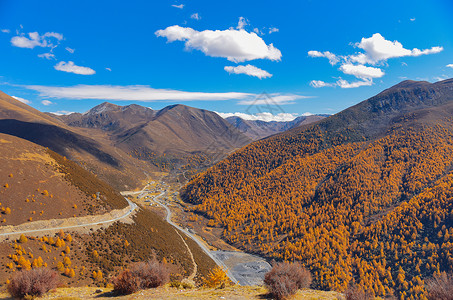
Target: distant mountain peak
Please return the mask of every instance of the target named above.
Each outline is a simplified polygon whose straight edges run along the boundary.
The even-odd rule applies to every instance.
[[[84,115],[94,115],[109,111],[116,110],[120,108],[120,106],[108,102],[104,102],[94,107],[85,113]]]

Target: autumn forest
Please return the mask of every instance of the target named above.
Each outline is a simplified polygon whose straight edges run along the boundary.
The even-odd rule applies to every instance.
[[[444,86],[413,86],[398,86],[326,120],[253,143],[232,154],[225,160],[195,177],[182,191],[183,199],[196,205],[193,210],[208,217],[212,226],[222,227],[224,239],[238,248],[280,261],[299,261],[312,272],[316,289],[344,291],[352,283],[377,296],[394,295],[401,299],[422,299],[427,297],[425,282],[434,275],[453,270],[453,120],[449,117],[453,110],[451,92],[446,91]]]

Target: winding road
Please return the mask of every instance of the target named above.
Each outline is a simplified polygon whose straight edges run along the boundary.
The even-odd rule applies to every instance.
[[[227,267],[224,263],[215,256],[213,254],[200,240],[186,229],[181,227],[175,223],[171,219],[172,213],[168,206],[157,199],[161,197],[166,194],[165,190],[158,195],[153,198],[154,202],[165,209],[167,213],[166,216],[166,221],[178,230],[182,232],[189,237],[200,246],[200,247],[215,263],[223,268],[226,272],[231,281],[232,281],[236,284],[240,283],[239,282]]]
[[[0,233],[0,237],[6,237],[11,235],[30,234],[48,231],[54,231],[71,229],[83,227],[87,227],[100,225],[115,222],[125,218],[132,214],[138,207],[136,204],[125,197],[125,199],[129,205],[129,209],[123,215],[105,220],[101,219],[106,215],[92,216],[88,217],[94,218],[98,217],[100,220],[96,222],[91,221],[87,222],[80,221],[87,217],[72,218],[66,219],[76,223],[78,223],[74,225],[53,227],[49,228],[47,226],[40,228],[29,230],[12,231]],[[25,224],[29,226],[34,226],[34,224],[39,224],[39,225],[49,221],[54,221],[52,220],[45,221],[39,221],[27,223]]]

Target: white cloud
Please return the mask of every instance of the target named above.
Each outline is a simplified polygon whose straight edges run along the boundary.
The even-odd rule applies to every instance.
[[[373,83],[374,82],[370,79],[365,79],[361,81],[349,82],[345,80],[341,79],[339,79],[336,83],[336,85],[342,88],[357,88],[363,86],[371,86]]]
[[[240,17],[236,29],[240,30],[244,28],[245,26],[249,25],[249,24],[248,20],[243,17]]]
[[[372,67],[365,65],[385,65],[388,59],[392,58],[413,56],[414,57],[423,55],[434,54],[443,51],[443,47],[437,46],[422,50],[415,48],[411,50],[404,48],[400,42],[386,40],[380,33],[376,33],[368,38],[362,38],[360,42],[353,45],[364,51],[352,55],[340,56],[332,53],[328,51],[322,52],[314,50],[308,52],[309,57],[323,57],[328,58],[331,65],[334,65],[341,61],[342,63],[339,70],[345,74],[355,76],[360,81],[351,82],[341,79],[334,83],[328,83],[318,80],[311,80],[310,85],[315,88],[331,86],[338,86],[342,88],[354,88],[362,86],[369,86],[373,84],[373,78],[379,78],[385,75],[384,71],[380,68]],[[402,65],[408,65],[404,63]]]
[[[62,110],[61,111],[51,112],[51,113],[59,116],[64,115],[68,115],[74,113],[74,112]]]
[[[267,95],[269,97],[260,97],[260,96],[253,98],[245,99],[238,102],[238,104],[243,105],[267,105],[265,106],[274,105],[279,105],[294,104],[295,100],[307,98],[311,98],[309,96],[305,96],[290,94],[280,94],[275,93]]]
[[[49,47],[53,49],[55,40],[57,43],[64,38],[62,34],[53,32],[48,32],[42,35],[37,32],[30,32],[27,36],[23,34],[18,36],[14,36],[11,40],[11,44],[16,47],[32,49],[36,47]]]
[[[323,82],[325,81],[317,80],[313,80],[310,82],[310,86],[314,87],[315,88],[327,87],[331,87],[335,86],[335,84],[329,83]]]
[[[71,54],[75,52],[75,49],[69,48],[71,47],[66,47],[65,50],[67,50],[70,54],[71,52]]]
[[[46,106],[53,104],[51,101],[47,100],[44,100],[40,102],[42,103],[42,104]]]
[[[88,67],[79,66],[75,65],[72,61],[68,61],[67,63],[63,61],[61,61],[56,65],[54,67],[56,70],[71,73],[82,75],[91,75],[96,74],[94,70]]]
[[[435,76],[434,79],[436,81],[442,81],[448,79],[448,76],[444,75],[439,75],[441,76]]]
[[[272,28],[269,28],[269,34],[271,34],[275,32],[279,32],[279,29],[274,27],[270,27]]]
[[[308,51],[308,55],[311,57],[323,57],[328,58],[330,64],[333,65],[334,65],[340,61],[340,58],[336,55],[328,51],[322,52],[321,52],[313,50],[312,51]]]
[[[447,64],[446,67],[453,68],[453,64]]]
[[[1,29],[1,32],[9,34],[10,32],[10,30],[8,29]]]
[[[54,54],[52,53],[42,53],[44,54],[39,54],[38,57],[48,59],[46,60],[56,59]]]
[[[183,9],[185,5],[184,4],[174,5],[176,4],[172,5],[172,7],[179,8],[179,9]]]
[[[184,41],[186,49],[194,49],[202,51],[205,55],[213,57],[223,57],[236,63],[258,59],[267,59],[277,61],[281,60],[281,54],[280,50],[274,47],[273,44],[268,45],[254,32],[248,32],[242,29],[238,30],[232,29],[211,31],[213,30],[197,31],[191,28],[174,25],[162,30],[155,31],[156,36],[161,37],[166,37],[169,42],[180,41]]]
[[[201,19],[201,16],[197,13],[193,13],[191,16],[192,19],[199,20]]]
[[[256,121],[256,120],[268,122],[275,121],[281,122],[285,122],[292,121],[298,117],[298,115],[294,113],[281,113],[274,115],[272,113],[268,112],[259,113],[255,114],[248,114],[239,112],[231,113],[226,113],[216,112],[217,114],[223,118],[234,117],[239,117],[244,120],[249,120]],[[311,115],[310,113],[306,113],[302,115]]]
[[[412,22],[416,20],[416,18],[410,18],[410,22],[411,20]]]
[[[106,67],[105,69],[110,72],[112,71],[111,68]]]
[[[245,99],[252,98],[255,94],[233,92],[221,93],[190,92],[164,89],[155,89],[148,86],[137,85],[129,86],[95,85],[79,85],[67,87],[43,86],[32,85],[34,86],[23,86],[29,89],[37,91],[41,97],[54,98],[79,99],[90,99],[113,100],[121,101],[125,100],[146,101],[166,101],[170,100],[183,101],[208,100],[224,100]]]
[[[416,56],[439,53],[443,50],[443,47],[436,46],[429,49],[422,50],[415,48],[411,50],[405,49],[401,43],[397,41],[393,41],[386,40],[380,33],[375,33],[372,37],[368,38],[362,38],[361,43],[356,43],[355,46],[359,48],[364,50],[365,52],[358,55],[353,55],[349,56],[349,60],[362,64],[376,64],[389,59],[393,58],[411,56]]]
[[[352,75],[358,78],[378,78],[383,77],[385,73],[379,68],[369,67],[362,65],[344,64],[340,66],[339,70],[346,74]]]
[[[244,66],[243,65],[235,66],[237,67],[230,66],[226,66],[225,65],[224,70],[231,74],[245,74],[251,76],[257,77],[261,79],[264,78],[268,78],[272,77],[272,74],[271,74],[266,71],[252,65],[249,64]]]
[[[31,101],[28,100],[20,97],[14,96],[10,96],[13,98],[23,103],[27,104],[31,104]]]
[[[340,78],[340,79],[333,83],[327,83],[323,81],[317,80],[312,80],[310,83],[311,86],[315,88],[330,87],[335,87],[337,86],[341,88],[357,88],[363,86],[369,86],[373,84],[373,82],[371,78],[363,78],[362,80],[353,82],[349,82]]]
[[[127,86],[97,85],[80,85],[65,87],[50,86],[30,85],[25,85],[21,87],[38,92],[40,97],[46,98],[63,99],[90,99],[120,101],[132,101],[130,100],[140,101],[205,101],[239,100],[239,104],[247,105],[254,104],[292,104],[296,99],[311,98],[309,97],[300,95],[275,93],[268,95],[269,97],[265,99],[258,94],[237,92],[213,93],[199,92],[192,92],[164,89],[155,89],[148,86],[139,85]]]

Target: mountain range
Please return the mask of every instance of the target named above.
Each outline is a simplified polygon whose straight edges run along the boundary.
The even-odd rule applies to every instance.
[[[236,116],[227,117],[226,120],[243,133],[253,140],[257,140],[263,138],[300,126],[311,123],[319,121],[328,116],[329,115],[311,115],[307,116],[300,116],[291,121],[273,121],[251,120],[246,120]]]

